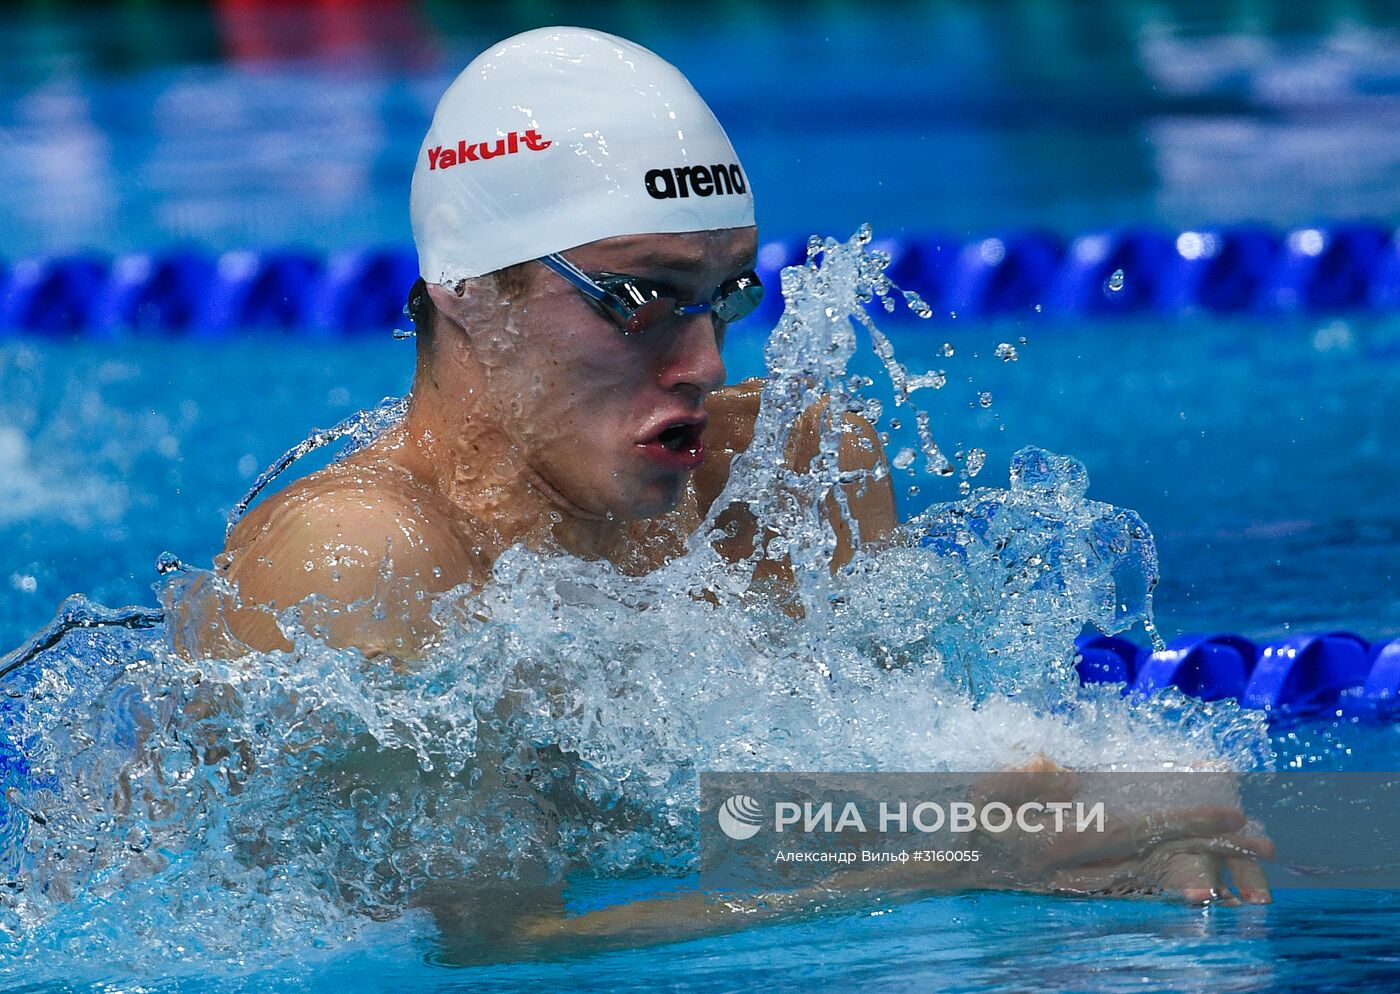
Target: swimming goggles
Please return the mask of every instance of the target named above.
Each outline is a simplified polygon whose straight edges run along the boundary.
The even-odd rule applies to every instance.
[[[607,272],[588,274],[557,253],[539,258],[539,262],[560,276],[619,322],[625,334],[635,334],[660,325],[673,318],[711,312],[723,323],[731,323],[749,315],[758,307],[763,297],[764,289],[756,273],[751,271],[726,281],[716,289],[708,302],[684,304],[663,284],[634,276]]]

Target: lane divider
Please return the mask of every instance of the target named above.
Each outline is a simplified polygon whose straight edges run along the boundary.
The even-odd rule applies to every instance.
[[[1373,222],[1349,222],[1277,232],[1249,225],[1173,232],[1140,227],[1088,232],[1066,239],[1046,231],[1009,231],[966,240],[938,234],[878,241],[871,247],[891,254],[890,275],[899,286],[920,292],[939,318],[1076,317],[1204,312],[1263,315],[1400,310],[1400,233]],[[20,259],[0,266],[0,333],[106,336],[134,332],[217,338],[249,330],[287,331],[328,337],[402,327],[405,296],[417,273],[412,246],[370,246],[323,255],[292,248],[236,250],[213,256],[191,248],[108,257],[88,253]],[[775,289],[780,268],[805,260],[806,241],[780,239],[761,246],[758,272]],[[780,294],[770,292],[753,327],[770,327],[781,310]]]
[[[1263,710],[1278,718],[1305,717],[1331,712],[1347,718],[1391,719],[1400,717],[1400,638],[1370,643],[1351,632],[1333,631],[1301,634],[1261,645],[1231,633],[1182,635],[1170,642],[1164,651],[1156,652],[1118,636],[1087,634],[1077,639],[1076,669],[1084,683],[1123,683],[1125,692],[1149,695],[1169,686],[1206,701],[1234,698],[1244,707]]]

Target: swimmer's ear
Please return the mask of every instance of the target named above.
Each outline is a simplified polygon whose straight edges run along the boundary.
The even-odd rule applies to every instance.
[[[451,307],[461,299],[469,281],[464,280],[446,284],[425,283],[425,288],[434,306],[443,309]]]
[[[429,299],[438,313],[460,328],[470,333],[483,317],[493,316],[507,302],[493,273],[482,277],[443,284],[427,284],[426,288]]]
[[[494,273],[480,277],[441,284],[425,284],[429,296],[435,306],[450,313],[458,311],[464,306],[471,307],[498,303],[503,294]]]

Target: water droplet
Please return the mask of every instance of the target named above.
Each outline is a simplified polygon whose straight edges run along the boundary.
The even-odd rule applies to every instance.
[[[911,484],[908,488],[907,492],[910,497],[917,496],[920,492],[919,486],[915,484]]]
[[[952,357],[955,353],[954,346],[950,343],[945,342],[939,350],[939,355],[945,357]]]
[[[1104,291],[1106,295],[1114,294],[1123,290],[1125,283],[1125,275],[1123,270],[1120,268],[1115,270],[1104,283]]]
[[[396,340],[404,340],[411,339],[416,337],[416,331],[413,329],[394,328],[392,331],[392,337]]]
[[[158,574],[164,575],[184,569],[184,565],[178,557],[168,551],[164,551],[157,556],[155,563],[155,569]]]
[[[964,496],[970,495],[972,487],[970,483],[966,480],[959,481],[958,488],[959,492]]]
[[[923,374],[909,376],[906,383],[906,392],[911,393],[916,390],[925,388],[940,389],[946,384],[946,374],[941,370],[933,370]]]
[[[906,469],[912,464],[915,458],[915,452],[910,448],[906,447],[901,449],[891,460],[891,464],[897,469]]]
[[[978,404],[983,408],[989,408],[992,403],[992,393],[985,391],[979,393],[978,398]]]
[[[890,424],[890,428],[893,430],[899,430],[901,427],[901,422],[897,419],[891,419]]]
[[[1008,343],[999,343],[995,349],[995,356],[1006,362],[1013,362],[1018,360],[1019,356],[1015,347]]]
[[[985,466],[987,455],[985,451],[979,448],[974,448],[967,454],[966,465],[966,473],[969,478],[977,476]]]

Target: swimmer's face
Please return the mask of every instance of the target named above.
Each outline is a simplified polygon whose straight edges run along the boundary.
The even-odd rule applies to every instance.
[[[702,455],[706,397],[725,383],[725,368],[720,353],[725,327],[709,313],[671,318],[655,328],[629,335],[564,279],[538,264],[528,293],[504,317],[513,346],[488,379],[499,410],[505,405],[508,434],[531,473],[572,510],[589,516],[633,518],[657,516],[674,508]],[[562,253],[584,272],[627,274],[665,285],[683,303],[709,301],[717,286],[755,267],[756,231],[753,227],[693,233],[624,236],[602,240]]]

